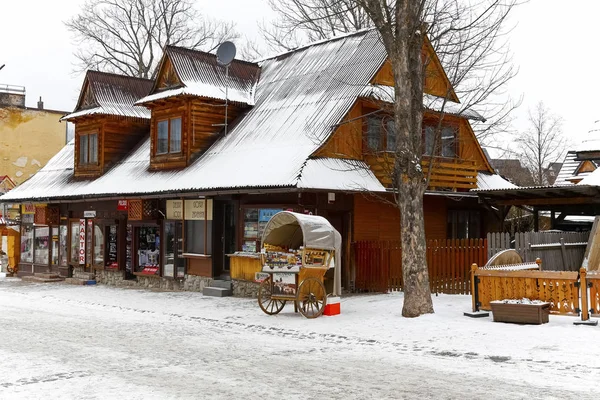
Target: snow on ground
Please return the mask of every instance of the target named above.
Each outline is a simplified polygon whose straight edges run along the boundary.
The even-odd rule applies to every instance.
[[[413,319],[400,318],[402,294],[349,296],[342,299],[342,315],[308,320],[293,312],[290,304],[277,316],[266,316],[252,299],[203,297],[200,293],[143,291],[102,286],[84,287],[61,284],[31,284],[12,278],[0,278],[0,399],[179,399],[271,399],[342,399],[362,398],[385,399],[542,398],[546,399],[593,398],[600,373],[598,338],[600,327],[573,326],[574,317],[550,316],[550,324],[533,326],[493,323],[490,318],[470,319],[461,314],[470,309],[470,296],[442,295],[434,298],[435,314]]]

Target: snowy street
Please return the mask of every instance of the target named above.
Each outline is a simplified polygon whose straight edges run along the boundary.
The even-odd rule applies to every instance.
[[[493,323],[491,318],[471,319],[461,315],[470,308],[469,296],[434,296],[435,314],[411,320],[400,318],[402,294],[353,296],[342,298],[342,315],[308,320],[293,312],[293,306],[288,305],[279,316],[266,316],[252,299],[203,297],[200,293],[143,291],[102,286],[71,286],[63,284],[30,284],[11,277],[0,281],[0,399],[202,399],[280,398],[293,399],[385,399],[542,398],[547,399],[592,398],[600,374],[598,338],[600,327],[579,327],[572,324],[575,318],[550,315],[550,323],[542,326],[527,326]]]

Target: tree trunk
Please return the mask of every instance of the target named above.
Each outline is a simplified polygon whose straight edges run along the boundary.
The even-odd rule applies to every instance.
[[[422,151],[422,122],[423,86],[424,76],[422,55],[423,35],[418,16],[418,2],[405,2],[404,15],[413,15],[412,22],[399,27],[400,31],[393,46],[394,54],[388,54],[392,59],[396,95],[394,108],[397,131],[396,168],[395,185],[398,191],[397,203],[401,216],[401,226],[402,258],[404,302],[402,312],[403,317],[416,317],[423,314],[433,312],[426,256],[426,243],[424,227],[423,198],[426,188],[426,182],[421,165]]]
[[[417,179],[403,181],[398,202],[401,214],[402,267],[403,273],[403,280],[404,302],[402,312],[403,317],[414,317],[424,314],[433,312],[433,308],[430,289],[426,256],[426,246],[423,211],[423,183]]]

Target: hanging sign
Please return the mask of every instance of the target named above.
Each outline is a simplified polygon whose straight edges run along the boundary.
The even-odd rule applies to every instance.
[[[185,200],[185,220],[212,220],[212,199],[199,199],[197,200]]]
[[[128,209],[128,200],[118,200],[117,206],[117,210],[122,211],[127,211]]]
[[[85,261],[86,233],[85,235],[86,227],[86,223],[85,219],[80,219],[79,230],[79,244],[80,242],[79,251],[79,265],[85,265]]]
[[[35,207],[34,203],[23,203],[21,206],[21,210],[22,214],[35,214]]]
[[[95,218],[96,216],[96,211],[94,210],[86,210],[88,211],[84,211],[84,218]]]
[[[167,200],[166,205],[166,218],[168,219],[181,220],[183,217],[183,200]]]

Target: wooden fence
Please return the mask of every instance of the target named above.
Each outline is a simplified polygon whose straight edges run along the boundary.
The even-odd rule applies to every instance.
[[[483,239],[457,239],[455,240],[428,240],[427,245],[427,261],[429,273],[430,286],[433,293],[470,294],[470,266],[474,263],[485,264],[487,257],[487,241]],[[356,264],[355,289],[363,291],[384,292],[402,290],[402,255],[400,242],[380,241],[360,241],[353,244]]]
[[[550,271],[577,271],[581,268],[587,243],[589,236],[589,232],[559,232],[547,231],[545,232],[530,232],[516,233],[513,238],[507,233],[488,233],[487,237],[488,241],[488,259],[499,251],[511,248],[515,249],[521,256],[524,262],[533,262],[537,258],[542,259],[542,269]]]
[[[508,271],[479,269],[475,264],[471,270],[473,286],[473,305],[474,311],[483,310],[491,310],[490,302],[496,300],[529,298],[527,299],[551,302],[551,313],[567,315],[579,315],[580,307],[579,272],[555,271],[530,271],[526,270],[516,271]]]
[[[595,317],[600,317],[600,271],[596,271],[594,272],[589,272],[586,277],[589,289],[589,301],[590,313]]]

